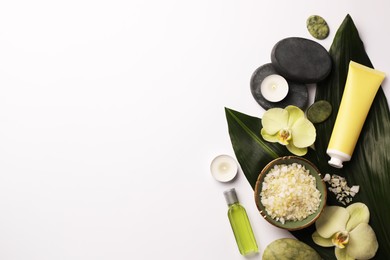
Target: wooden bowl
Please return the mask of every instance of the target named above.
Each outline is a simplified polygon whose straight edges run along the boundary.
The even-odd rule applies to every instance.
[[[326,204],[327,192],[326,186],[319,171],[314,164],[307,160],[303,158],[296,156],[284,156],[276,159],[267,164],[263,169],[259,175],[255,186],[255,190],[254,195],[256,204],[259,211],[266,221],[277,227],[291,231],[305,228],[311,225],[315,222],[322,212]],[[321,194],[321,199],[320,204],[318,208],[315,212],[304,219],[299,221],[287,221],[283,224],[279,221],[272,218],[268,215],[264,205],[261,203],[261,199],[260,194],[262,190],[264,178],[275,165],[281,165],[283,164],[288,165],[293,163],[297,163],[302,165],[308,170],[310,175],[314,176],[316,183],[316,187]]]

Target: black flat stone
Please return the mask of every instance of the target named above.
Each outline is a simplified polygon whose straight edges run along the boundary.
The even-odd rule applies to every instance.
[[[316,83],[321,81],[327,77],[331,71],[332,63],[330,55],[323,46],[316,42],[308,39],[296,37],[289,37],[291,38],[286,38],[278,42],[273,48],[271,54],[271,62],[278,73],[287,79],[295,82],[304,83]]]
[[[298,107],[304,110],[308,102],[308,90],[305,84],[290,82],[292,81],[287,80],[289,87],[289,91],[287,96],[282,100],[278,102],[271,102],[265,99],[261,93],[261,84],[264,79],[268,76],[274,74],[279,74],[271,63],[263,65],[256,69],[252,75],[250,82],[251,93],[256,101],[260,106],[266,110],[270,109],[275,107],[284,108],[289,105],[293,105]]]

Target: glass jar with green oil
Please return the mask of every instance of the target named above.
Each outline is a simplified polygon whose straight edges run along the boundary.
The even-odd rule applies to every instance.
[[[240,206],[237,196],[236,192],[234,188],[231,189],[226,191],[225,190],[224,195],[227,203],[229,207],[228,212],[228,217],[236,240],[239,250],[240,254],[245,256],[250,254],[254,254],[258,252],[258,248],[254,234],[245,209],[241,204]]]

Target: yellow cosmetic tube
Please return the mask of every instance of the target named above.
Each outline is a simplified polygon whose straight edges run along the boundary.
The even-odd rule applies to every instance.
[[[338,113],[327,150],[327,153],[331,158],[328,163],[335,168],[343,168],[343,161],[348,161],[350,160],[366,118],[376,94],[385,76],[383,72],[373,69],[350,60],[346,83]]]

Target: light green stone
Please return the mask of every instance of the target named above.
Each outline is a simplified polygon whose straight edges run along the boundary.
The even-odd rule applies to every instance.
[[[321,260],[320,255],[312,248],[306,244],[296,239],[288,238],[283,238],[274,241],[268,245],[264,251],[262,259],[265,260],[297,260],[295,259],[304,260]]]
[[[319,100],[311,105],[307,110],[306,113],[308,119],[313,123],[319,123],[323,122],[327,119],[328,119],[332,112],[332,105],[328,102],[324,100]]]
[[[314,38],[319,39],[325,39],[329,34],[329,28],[326,21],[320,16],[316,15],[312,15],[307,19],[306,24],[307,28],[309,32]]]

